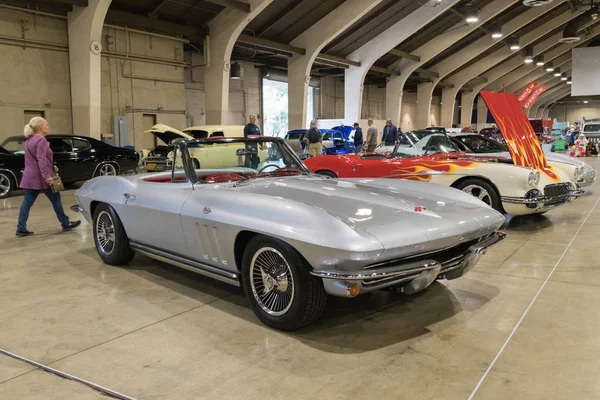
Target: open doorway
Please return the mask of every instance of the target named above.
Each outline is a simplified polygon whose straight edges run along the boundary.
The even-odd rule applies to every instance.
[[[263,134],[267,136],[285,136],[288,130],[288,123],[289,119],[288,110],[288,83],[284,82],[267,79],[263,79],[263,122],[264,130]],[[310,127],[310,121],[314,119],[314,88],[309,85],[307,104],[307,117],[304,128]]]

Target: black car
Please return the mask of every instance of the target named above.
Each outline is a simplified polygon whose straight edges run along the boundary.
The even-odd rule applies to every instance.
[[[61,178],[66,185],[79,181],[87,180],[97,176],[110,175],[116,175],[137,169],[139,156],[134,150],[115,147],[93,138],[74,135],[48,135],[46,138],[54,155],[54,164],[58,167]],[[13,136],[6,139],[0,147],[0,198],[5,198],[18,187],[24,167],[24,144],[27,139],[23,136]]]

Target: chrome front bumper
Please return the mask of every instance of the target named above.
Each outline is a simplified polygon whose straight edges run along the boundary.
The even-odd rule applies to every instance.
[[[359,285],[359,295],[375,290],[402,284],[402,288],[405,293],[414,293],[424,289],[437,279],[455,279],[463,275],[476,265],[482,255],[489,248],[505,238],[506,234],[502,232],[497,232],[482,241],[469,247],[466,251],[450,260],[439,262],[434,257],[414,262],[409,262],[377,268],[369,268],[358,271],[326,270],[311,270],[311,275],[322,278],[325,289],[329,295],[344,297],[351,297],[349,289],[351,285]]]
[[[567,193],[555,196],[546,196],[539,191],[538,190],[539,194],[537,194],[525,197],[520,197],[502,196],[501,201],[505,203],[515,204],[530,205],[543,204],[550,203],[554,205],[561,205],[571,201],[576,198],[582,196],[585,192],[585,190],[578,188],[577,189],[573,189],[568,192]]]

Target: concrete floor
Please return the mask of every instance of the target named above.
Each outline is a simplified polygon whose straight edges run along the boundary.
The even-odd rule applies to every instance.
[[[13,237],[21,195],[0,201],[0,344],[1,348],[139,399],[345,399],[353,397],[391,399],[466,399],[473,394],[474,399],[600,399],[600,351],[598,305],[600,301],[600,261],[595,251],[600,233],[600,189],[591,188],[590,193],[572,204],[539,217],[514,218],[507,223],[509,238],[491,250],[470,274],[455,281],[436,283],[420,294],[408,296],[380,292],[352,300],[331,298],[324,316],[313,326],[290,335],[263,327],[249,308],[241,290],[138,255],[126,269],[101,264],[94,248],[89,223],[70,233],[61,233],[48,201],[41,197],[32,211],[29,226],[37,235],[20,239]],[[107,398],[84,385],[52,375],[0,354],[0,399],[103,399]],[[64,194],[65,207],[74,203],[72,191]],[[600,168],[600,159],[585,159]]]

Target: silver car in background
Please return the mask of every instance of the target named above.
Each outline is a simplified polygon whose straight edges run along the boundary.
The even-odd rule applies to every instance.
[[[258,318],[267,325],[282,330],[295,330],[313,322],[321,315],[328,295],[350,297],[385,288],[394,288],[405,293],[413,293],[424,289],[437,279],[456,279],[474,266],[485,251],[506,236],[497,230],[504,222],[503,216],[472,196],[455,189],[433,184],[391,179],[332,179],[311,173],[281,138],[255,138],[222,138],[191,140],[176,144],[172,171],[126,177],[102,177],[86,182],[75,194],[78,204],[72,208],[81,212],[92,225],[96,247],[101,260],[110,265],[125,265],[138,253],[244,288],[247,297]],[[260,160],[258,149],[269,156]],[[198,160],[200,168],[195,168],[192,159]]]

